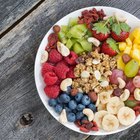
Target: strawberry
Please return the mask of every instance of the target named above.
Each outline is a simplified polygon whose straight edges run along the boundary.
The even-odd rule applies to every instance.
[[[115,41],[116,40],[111,39],[113,38],[109,38],[102,44],[101,48],[101,52],[105,54],[108,54],[110,56],[114,56],[119,52],[118,47]]]
[[[115,41],[120,42],[125,41],[129,36],[129,34],[130,28],[128,24],[122,22],[120,23],[115,23],[112,25],[112,29],[111,34],[112,37]]]
[[[94,24],[93,23],[92,34],[93,36],[99,40],[102,41],[106,40],[109,36],[110,35],[110,31],[108,27],[107,28],[107,24],[106,26],[104,22],[99,22]]]

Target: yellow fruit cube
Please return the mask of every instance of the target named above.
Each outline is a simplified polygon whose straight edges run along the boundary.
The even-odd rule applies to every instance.
[[[140,50],[139,49],[136,49],[132,50],[132,58],[133,58],[139,61],[140,59]]]
[[[133,46],[133,50],[136,49],[138,49],[138,44],[135,44],[134,42]]]
[[[133,43],[134,37],[132,33],[131,32],[129,36],[129,37]]]
[[[137,45],[137,47],[140,51],[140,45]]]
[[[119,49],[120,51],[124,51],[126,47],[126,43],[124,42],[119,42]]]
[[[126,42],[128,46],[132,46],[132,42],[130,38],[128,38],[127,37]]]
[[[123,70],[124,70],[125,64],[122,59],[122,55],[120,55],[117,59],[117,68]]]
[[[140,44],[140,38],[135,38],[133,42],[133,43]]]
[[[124,53],[129,54],[130,54],[131,49],[132,48],[127,46],[124,51]]]
[[[135,28],[132,33],[135,38],[139,38],[140,34],[140,26],[139,28]]]

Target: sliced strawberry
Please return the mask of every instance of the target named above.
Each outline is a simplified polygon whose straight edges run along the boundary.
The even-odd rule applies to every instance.
[[[102,44],[101,48],[101,52],[105,54],[108,54],[110,56],[115,56],[116,55],[118,51],[118,47],[116,43],[112,38],[109,38]]]
[[[101,22],[93,24],[92,33],[93,36],[99,40],[102,41],[106,40],[109,36],[110,35],[110,31],[108,27],[106,26],[104,22]]]
[[[121,22],[123,23],[116,23],[112,25],[112,28],[111,35],[113,39],[119,42],[125,41],[129,36],[129,34],[130,28],[128,24]]]

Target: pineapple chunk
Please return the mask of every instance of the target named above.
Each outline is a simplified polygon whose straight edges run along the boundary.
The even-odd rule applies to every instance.
[[[135,38],[139,38],[140,36],[140,26],[139,28],[135,28],[132,33],[132,34]]]
[[[139,49],[136,49],[132,50],[132,58],[133,58],[139,61],[140,59],[140,50]]]
[[[130,54],[131,49],[132,48],[127,46],[124,51],[124,53],[129,54]]]
[[[128,38],[127,37],[126,42],[128,46],[132,46],[132,42],[130,38]]]
[[[117,68],[123,70],[124,70],[125,64],[122,59],[122,55],[120,55],[117,60]]]
[[[129,36],[129,37],[133,43],[134,37],[132,33],[131,32]]]
[[[119,49],[120,51],[124,51],[126,47],[126,43],[124,42],[119,42]]]

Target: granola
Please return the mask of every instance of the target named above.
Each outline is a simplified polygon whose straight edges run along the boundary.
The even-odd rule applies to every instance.
[[[117,87],[113,86],[115,85],[109,84],[109,75],[113,74],[112,73],[111,70],[113,70],[116,66],[116,58],[114,57],[108,57],[110,56],[102,53],[98,53],[98,51],[97,50],[90,52],[87,56],[84,52],[81,56],[80,55],[82,62],[79,61],[79,62],[76,66],[74,70],[75,77],[76,77],[73,81],[72,86],[73,88],[77,88],[81,87],[81,90],[87,93],[91,91],[96,91],[94,92],[99,93],[103,91],[112,90]],[[84,77],[86,78],[81,77],[81,73],[86,71],[91,75],[88,77]],[[99,73],[95,75],[95,71],[96,71],[98,72]]]

